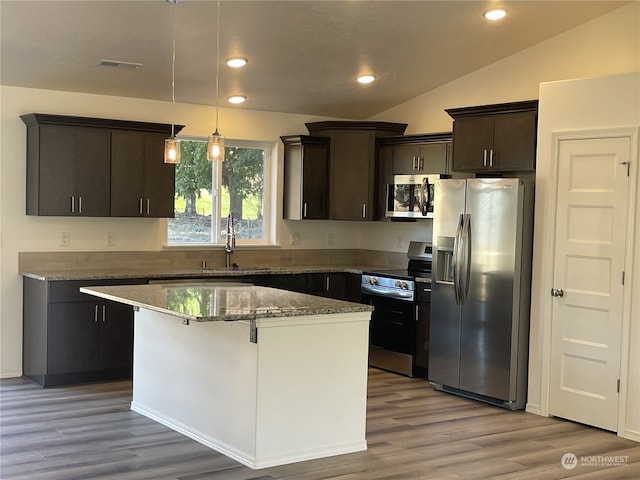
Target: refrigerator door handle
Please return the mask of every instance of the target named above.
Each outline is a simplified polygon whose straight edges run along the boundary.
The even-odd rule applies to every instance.
[[[461,304],[460,278],[461,273],[460,268],[462,264],[461,252],[462,234],[464,219],[464,215],[460,213],[459,217],[458,224],[454,240],[453,253],[452,257],[453,277],[454,291],[456,304]]]
[[[471,217],[470,214],[464,214],[463,225],[461,233],[462,244],[461,249],[461,255],[460,259],[462,264],[460,268],[461,274],[459,283],[460,285],[460,300],[462,304],[466,303],[468,299],[470,272],[471,250],[471,228],[470,221]]]

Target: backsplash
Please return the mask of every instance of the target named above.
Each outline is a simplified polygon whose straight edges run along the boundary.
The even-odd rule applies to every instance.
[[[206,261],[209,268],[225,266],[225,250],[188,250],[172,251],[86,252],[19,252],[19,271],[48,270],[89,270],[96,269],[131,270],[144,269],[150,271],[160,271],[174,269],[193,269],[202,267],[202,262]],[[394,268],[405,268],[407,263],[406,254],[402,253],[354,249],[242,249],[235,250],[231,261],[244,268],[255,266],[295,266],[318,265],[365,265],[386,266]]]

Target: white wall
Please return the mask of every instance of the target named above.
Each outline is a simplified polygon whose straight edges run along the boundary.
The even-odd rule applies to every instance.
[[[538,143],[536,185],[536,216],[535,220],[531,322],[529,385],[527,410],[536,413],[548,414],[548,389],[551,316],[552,300],[548,293],[552,286],[555,216],[553,160],[553,147],[552,136],[554,132],[601,129],[620,127],[640,128],[640,72],[580,80],[545,83],[540,86],[540,108],[538,128]],[[640,273],[638,269],[640,250],[640,237],[637,229],[633,244],[629,246],[629,260],[633,259],[634,249],[636,255],[634,268],[626,276],[627,280],[631,315],[629,335],[623,339],[622,352],[626,355],[622,363],[629,366],[628,375],[622,378],[622,395],[626,395],[626,409],[622,412],[626,417],[621,434],[640,441],[640,313]],[[637,179],[638,151],[632,159],[633,174]],[[640,200],[636,197],[636,204],[632,206],[632,215],[640,215]],[[640,228],[640,222],[636,221],[636,228]]]
[[[186,124],[184,134],[207,136],[214,128],[214,111],[211,107],[177,104],[174,109],[169,103],[135,99],[4,87],[0,87],[0,224],[2,239],[0,259],[0,377],[12,376],[21,374],[21,287],[17,269],[18,251],[65,251],[59,244],[59,235],[62,230],[71,233],[71,250],[104,250],[104,232],[115,232],[117,250],[158,250],[162,248],[165,233],[163,220],[149,219],[94,219],[27,217],[24,213],[25,183],[25,129],[18,115],[34,112]],[[443,112],[444,108],[537,98],[539,82],[639,70],[638,37],[639,4],[635,2],[609,14],[441,87],[416,99],[376,116],[373,120],[409,122],[407,133],[451,131],[451,119]],[[327,231],[334,233],[335,243],[332,248],[358,248],[403,252],[409,239],[424,240],[430,237],[432,224],[428,221],[411,224],[380,222],[300,222],[278,221],[279,241],[287,248],[290,231],[301,232],[302,244],[296,248],[326,248]],[[225,137],[278,142],[279,135],[305,133],[304,123],[321,119],[306,116],[252,111],[241,109],[221,109],[220,128]],[[403,246],[396,247],[399,236]]]

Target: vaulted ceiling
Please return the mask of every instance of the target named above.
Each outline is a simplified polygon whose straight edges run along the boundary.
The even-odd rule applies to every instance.
[[[232,93],[246,95],[248,100],[237,108],[309,114],[354,119],[365,119],[624,5],[625,1],[499,1],[509,11],[506,19],[490,24],[481,15],[496,1],[376,1],[372,0],[254,1],[224,0],[220,2],[220,60],[239,55],[250,59],[246,67],[234,70],[220,63],[219,96],[221,106]],[[217,1],[180,0],[175,6],[164,0],[100,1],[49,1],[1,0],[0,5],[0,80],[3,85],[81,92],[171,101],[171,68],[174,10],[176,31],[175,98],[177,102],[216,105],[216,51]],[[143,64],[138,69],[98,66],[100,59]],[[377,81],[365,87],[354,82],[359,73],[375,73]]]

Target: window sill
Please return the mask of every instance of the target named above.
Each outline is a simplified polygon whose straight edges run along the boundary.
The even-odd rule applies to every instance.
[[[163,245],[162,250],[224,250],[225,246],[224,244],[173,244],[169,245]],[[253,244],[236,245],[233,250],[266,249],[277,249],[283,247],[279,244],[264,244],[257,243]]]

